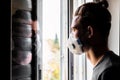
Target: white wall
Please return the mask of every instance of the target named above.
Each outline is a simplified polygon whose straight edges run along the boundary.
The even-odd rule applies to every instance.
[[[108,0],[109,4],[109,10],[111,13],[112,17],[112,21],[111,24],[112,22],[111,29],[109,37],[109,41],[108,44],[110,49],[114,51],[115,53],[119,55],[119,32],[120,20],[119,22],[120,16],[120,0]]]

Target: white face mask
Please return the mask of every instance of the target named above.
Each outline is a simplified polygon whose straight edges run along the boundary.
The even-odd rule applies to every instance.
[[[68,41],[68,45],[67,45],[71,53],[72,52],[74,54],[80,55],[83,54],[82,48],[82,44],[80,40],[80,39],[75,38],[73,34],[71,33],[69,38]]]

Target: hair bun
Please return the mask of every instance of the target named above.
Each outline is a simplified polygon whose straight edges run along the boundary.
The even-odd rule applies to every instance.
[[[108,8],[109,5],[108,4],[107,0],[101,0],[98,2],[98,6],[99,5],[103,7]]]

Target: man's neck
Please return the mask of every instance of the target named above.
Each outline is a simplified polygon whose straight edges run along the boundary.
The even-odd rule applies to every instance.
[[[109,49],[106,48],[102,49],[100,51],[100,49],[96,51],[93,49],[89,49],[86,53],[87,58],[88,58],[93,65],[93,66],[97,65],[104,55],[105,51],[109,51],[107,50]]]

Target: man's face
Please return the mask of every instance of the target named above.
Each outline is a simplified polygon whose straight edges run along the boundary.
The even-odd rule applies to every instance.
[[[80,29],[81,31],[79,23],[80,21],[80,16],[74,16],[72,22],[71,27],[71,31],[68,41],[68,47],[71,52],[75,54],[81,55],[83,53],[82,46],[83,46],[79,36],[80,33],[78,32],[81,32]]]
[[[84,47],[84,45],[89,43],[89,42],[88,39],[89,41],[88,34],[89,36],[87,29],[85,27],[87,26],[83,25],[82,21],[82,17],[80,16],[74,16],[72,22],[71,26],[71,30],[73,34],[74,37],[78,39],[78,37],[83,45]]]
[[[71,30],[75,37],[75,38],[79,38],[79,34],[80,30],[79,32],[80,28],[80,25],[79,27],[80,18],[82,17],[78,16],[74,16],[72,22],[71,26]]]

